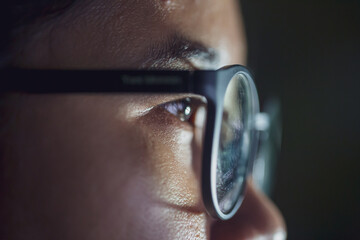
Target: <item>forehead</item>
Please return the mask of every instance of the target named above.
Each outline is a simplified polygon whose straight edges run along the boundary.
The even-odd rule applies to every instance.
[[[49,64],[43,67],[78,68],[180,68],[207,68],[216,69],[224,65],[235,64],[244,64],[245,58],[245,40],[237,2],[233,0],[183,0],[148,0],[144,1],[122,0],[83,0],[74,2],[76,3],[50,27],[51,31],[46,34],[37,36],[35,43],[24,52],[30,56],[27,63],[36,64]],[[52,45],[47,47],[49,51],[45,49],[47,44]],[[34,51],[37,47],[40,50]]]

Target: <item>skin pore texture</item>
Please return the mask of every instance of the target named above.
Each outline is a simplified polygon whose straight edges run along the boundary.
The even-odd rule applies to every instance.
[[[1,106],[4,116],[9,116],[8,123],[2,132],[2,156],[3,174],[1,214],[2,232],[10,239],[282,239],[286,236],[284,222],[277,208],[261,193],[249,183],[244,201],[239,211],[231,220],[222,222],[213,219],[206,213],[201,194],[201,153],[203,108],[206,104],[201,96],[185,94],[167,95],[62,94],[48,95],[10,94]],[[246,54],[245,36],[237,2],[232,0],[137,1],[123,0],[79,0],[59,16],[34,23],[21,36],[13,48],[13,66],[24,68],[75,69],[215,69],[232,64],[245,64]],[[190,97],[194,111],[190,120],[183,121],[165,109],[164,104]]]

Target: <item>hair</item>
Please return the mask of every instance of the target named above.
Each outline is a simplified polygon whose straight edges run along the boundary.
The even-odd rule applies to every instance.
[[[5,67],[11,64],[11,47],[16,42],[20,35],[26,31],[28,27],[40,21],[58,16],[70,7],[71,7],[76,0],[6,0],[0,11],[0,29],[1,33],[0,44],[0,67]]]

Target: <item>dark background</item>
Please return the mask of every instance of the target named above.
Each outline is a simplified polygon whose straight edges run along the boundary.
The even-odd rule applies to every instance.
[[[241,0],[248,39],[248,65],[254,72],[261,102],[274,96],[280,97],[282,104],[283,134],[282,151],[278,165],[272,197],[282,212],[287,222],[289,240],[306,239],[360,239],[360,88],[360,1],[341,0],[330,1]]]

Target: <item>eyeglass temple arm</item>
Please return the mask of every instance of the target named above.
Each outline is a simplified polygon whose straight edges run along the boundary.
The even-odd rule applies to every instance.
[[[131,92],[135,93],[146,92],[172,93],[191,92],[193,87],[192,74],[190,71],[129,71],[107,70],[17,70],[2,70],[0,73],[0,92],[9,92],[16,91],[34,93],[91,92]]]

